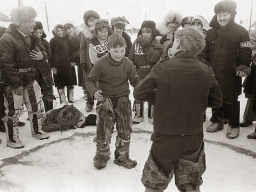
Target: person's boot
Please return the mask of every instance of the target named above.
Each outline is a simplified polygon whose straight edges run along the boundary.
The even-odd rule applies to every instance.
[[[122,139],[121,138],[117,136],[116,139],[116,143],[115,158],[114,163],[120,166],[122,166],[128,169],[134,168],[137,164],[137,162],[136,161],[129,158],[129,154],[130,140],[126,140]]]
[[[232,139],[237,138],[239,135],[240,127],[234,127],[234,128],[230,126],[229,126],[227,130],[226,136],[227,138]]]
[[[39,116],[36,114],[31,114],[33,115],[29,115],[31,127],[31,130],[32,136],[39,140],[48,139],[49,137],[49,135],[45,133],[42,129],[41,120],[42,119],[37,117]]]
[[[3,121],[0,120],[0,132],[1,132],[5,133],[6,131],[5,132],[5,127]]]
[[[107,144],[102,144],[98,142],[96,148],[97,148],[96,153],[96,154],[93,160],[94,160],[94,164],[95,168],[100,169],[104,168],[105,166],[106,168],[107,162],[110,158],[110,149],[109,144],[105,143]]]
[[[18,125],[17,126],[18,122],[16,123],[13,122],[13,121],[9,119],[5,124],[7,140],[7,146],[11,148],[20,148],[24,147],[24,145],[19,138],[19,134]]]
[[[244,120],[240,123],[240,127],[247,127],[251,125],[252,125],[252,121],[246,119]]]
[[[224,127],[222,123],[214,122],[216,123],[212,122],[211,125],[209,125],[206,129],[207,132],[216,132],[223,129]]]
[[[133,124],[138,124],[144,121],[144,103],[142,102],[138,103],[135,103],[134,108],[135,106],[135,115],[133,119]]]
[[[250,139],[256,139],[256,131],[255,131],[252,133],[247,135],[247,138]]]
[[[70,103],[74,103],[74,88],[71,88],[67,87],[67,94],[68,100]]]
[[[153,124],[153,105],[152,104],[148,104],[148,122],[151,124]]]
[[[63,103],[67,103],[65,93],[64,87],[63,89],[58,89],[58,91],[60,99],[60,104]]]

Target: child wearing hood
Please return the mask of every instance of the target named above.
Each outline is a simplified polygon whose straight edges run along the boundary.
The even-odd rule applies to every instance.
[[[54,27],[53,33],[54,37],[50,40],[50,46],[52,55],[49,59],[49,62],[52,68],[54,79],[55,87],[56,85],[59,95],[60,99],[60,103],[67,103],[66,99],[65,92],[64,88],[67,87],[67,90],[72,89],[74,85],[77,85],[75,69],[74,66],[71,61],[71,41],[66,35],[64,31],[64,26],[60,24],[59,24]]]
[[[156,30],[156,26],[154,21],[152,21],[148,20],[143,22],[140,29],[138,33],[138,37],[137,38],[133,44],[129,55],[129,59],[133,62],[136,68],[138,74],[141,79],[144,79],[150,72],[152,68],[160,59],[160,57],[162,53],[162,47],[155,38],[159,32]],[[140,102],[136,100],[134,101],[135,115],[133,121],[134,125],[140,123],[145,120],[144,119],[144,102]],[[153,121],[153,105],[150,103],[148,103],[148,120],[152,125]]]

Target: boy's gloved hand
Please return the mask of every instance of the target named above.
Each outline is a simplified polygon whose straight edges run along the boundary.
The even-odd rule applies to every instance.
[[[141,35],[139,35],[135,41],[136,41],[136,43],[140,44],[140,46],[144,49],[150,47],[151,44],[149,40],[148,40],[144,37]]]
[[[104,98],[102,94],[102,91],[100,90],[96,91],[94,94],[94,98],[98,101],[102,101]]]

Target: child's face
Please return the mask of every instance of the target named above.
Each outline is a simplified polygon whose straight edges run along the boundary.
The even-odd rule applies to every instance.
[[[217,22],[218,22],[220,26],[225,27],[229,22],[231,18],[231,13],[227,12],[221,12],[217,14]]]
[[[69,36],[73,36],[74,32],[74,27],[71,27],[66,29],[66,34]]]
[[[202,22],[198,20],[194,20],[196,21],[193,21],[192,26],[193,26],[199,30],[202,30],[203,28]]]
[[[146,28],[142,28],[142,36],[146,39],[150,41],[152,38],[152,30],[150,28],[144,27]]]
[[[38,30],[34,31],[34,35],[39,39],[42,37],[43,31],[42,29],[36,29]]]
[[[123,28],[118,28],[114,26],[114,33],[119,35],[122,36]]]
[[[192,25],[187,23],[183,25],[183,28],[186,28],[191,26]]]
[[[97,34],[97,38],[101,39],[102,40],[107,40],[108,34],[108,28],[100,28],[99,30],[98,28]]]
[[[60,37],[64,37],[64,29],[60,28],[58,28],[57,31],[58,36]]]
[[[94,17],[90,17],[87,22],[88,26],[91,27],[94,25],[95,18]]]
[[[125,54],[125,47],[121,47],[119,46],[115,48],[110,48],[108,51],[113,59],[116,61],[120,61],[124,58]]]
[[[178,27],[177,23],[171,22],[172,23],[168,23],[168,25],[167,25],[170,30],[170,31],[174,32],[177,28]]]

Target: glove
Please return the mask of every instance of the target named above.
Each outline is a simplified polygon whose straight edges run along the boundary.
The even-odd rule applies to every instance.
[[[100,90],[96,91],[94,94],[94,98],[98,101],[102,101],[104,98],[102,94],[102,91]]]
[[[140,45],[143,49],[148,48],[149,48],[151,44],[149,40],[148,40],[144,37],[141,35],[139,35],[135,41],[136,43],[140,44]]]
[[[240,77],[244,77],[249,75],[251,71],[250,67],[249,67],[245,65],[239,65],[236,69],[236,74],[240,76]]]

